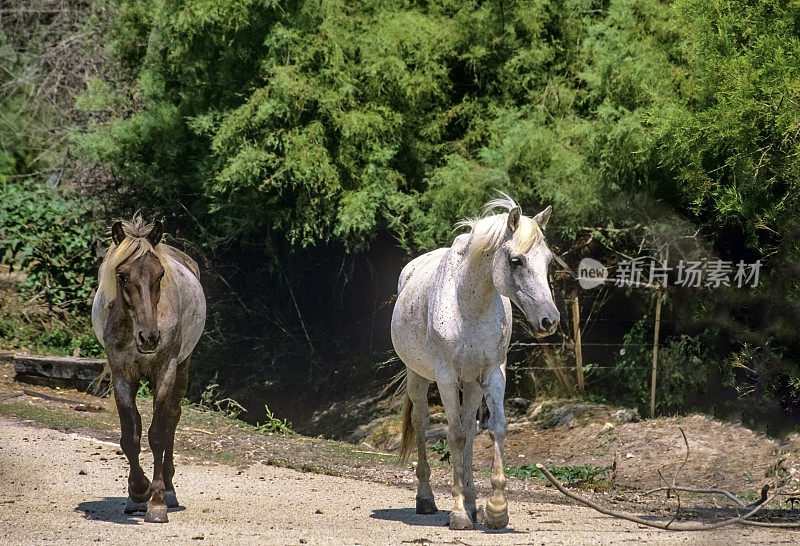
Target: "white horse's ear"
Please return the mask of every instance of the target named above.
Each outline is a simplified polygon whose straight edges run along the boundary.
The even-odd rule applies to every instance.
[[[552,211],[552,206],[548,206],[548,207],[534,217],[534,219],[540,228],[540,229],[544,229],[550,218]]]
[[[516,230],[519,224],[521,215],[520,207],[517,206],[508,211],[507,227],[512,233]]]

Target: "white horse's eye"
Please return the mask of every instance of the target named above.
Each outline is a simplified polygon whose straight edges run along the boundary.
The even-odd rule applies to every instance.
[[[511,265],[516,267],[517,266],[521,265],[522,262],[520,258],[515,256],[516,257],[511,257],[510,260]]]

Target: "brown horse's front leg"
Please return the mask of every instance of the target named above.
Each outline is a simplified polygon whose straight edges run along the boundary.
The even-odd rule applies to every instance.
[[[129,497],[126,505],[125,512],[130,513],[144,510],[144,504],[150,499],[150,482],[146,476],[139,462],[141,435],[141,417],[136,406],[134,388],[122,376],[114,376],[113,381],[114,395],[120,420],[121,430],[120,445],[129,462],[130,468],[128,482],[128,491]]]
[[[166,439],[164,457],[164,478],[165,488],[164,499],[168,508],[173,508],[179,506],[174,488],[173,479],[175,471],[173,455],[174,449],[174,436],[181,414],[181,401],[186,391],[188,383],[188,370],[190,357],[186,357],[188,358],[178,365],[175,384],[170,401],[167,416],[167,422]]]
[[[164,485],[165,489],[164,494],[164,501],[168,508],[174,508],[179,506],[173,483],[173,479],[175,471],[173,454],[174,446],[174,436],[181,411],[180,406],[177,407],[177,415],[174,416],[170,415],[167,422],[163,469]]]
[[[164,453],[167,446],[168,426],[168,412],[175,382],[176,364],[172,359],[163,375],[158,378],[156,385],[156,390],[153,403],[154,407],[153,418],[148,433],[149,442],[154,460],[154,471],[151,486],[151,498],[148,504],[145,522],[168,523],[167,508],[164,497],[165,490],[164,467]]]
[[[155,402],[154,416],[148,432],[148,438],[154,460],[154,470],[152,482],[150,487],[151,497],[147,507],[147,512],[145,518],[145,522],[168,523],[167,508],[164,498],[165,487],[163,471],[164,455],[166,444],[166,422],[165,407]]]

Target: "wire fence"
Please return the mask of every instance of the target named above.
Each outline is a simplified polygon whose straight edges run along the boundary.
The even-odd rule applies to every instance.
[[[510,348],[523,347],[546,346],[564,346],[568,347],[573,343],[570,339],[570,342],[566,344],[561,342],[516,342],[511,344]],[[602,346],[625,347],[643,346],[652,347],[653,343],[612,343],[590,342],[581,342],[581,346]]]
[[[582,394],[585,388],[584,374],[602,370],[650,371],[650,415],[655,416],[658,360],[658,352],[666,346],[660,335],[662,325],[673,331],[672,325],[692,323],[692,319],[662,318],[662,308],[666,288],[659,286],[648,286],[646,291],[626,290],[624,294],[607,289],[591,293],[583,292],[575,287],[562,293],[561,301],[573,312],[564,312],[559,341],[515,341],[509,348],[513,350],[541,348],[546,365],[533,365],[509,366],[509,371],[553,371],[559,380],[569,391],[575,388]],[[626,349],[646,348],[652,351],[652,362],[626,362],[623,366],[606,362],[584,366],[584,348],[596,348],[596,357],[603,361],[608,355],[608,349],[625,356]],[[599,330],[608,339],[607,333],[634,328],[644,320],[652,324],[652,342],[632,341],[592,341],[583,341],[583,335],[593,331],[596,340]],[[638,316],[598,316],[602,308],[612,302],[618,304],[625,301],[622,315],[633,314]],[[570,365],[564,363],[566,353],[574,353],[574,362]],[[557,347],[564,349],[559,356],[552,355],[552,348]],[[568,378],[574,374],[573,380]]]
[[[571,366],[509,366],[508,369],[513,371],[522,370],[552,370],[556,369],[561,370],[575,370],[575,365]],[[617,366],[606,365],[604,366],[593,365],[589,366],[585,366],[584,369],[589,369],[593,370],[598,369],[617,369]],[[629,370],[632,369],[644,369],[648,370],[652,369],[650,365],[640,365],[638,366],[625,366],[624,368]]]

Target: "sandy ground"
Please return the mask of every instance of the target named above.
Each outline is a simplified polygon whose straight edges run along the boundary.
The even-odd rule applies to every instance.
[[[115,444],[76,434],[31,426],[18,420],[1,417],[0,424],[0,542],[6,544],[165,541],[180,543],[355,544],[447,543],[452,544],[517,544],[662,543],[779,544],[800,541],[798,532],[733,527],[714,533],[682,533],[643,529],[632,523],[615,520],[586,508],[529,502],[511,502],[511,528],[503,532],[489,532],[483,527],[471,532],[451,532],[446,528],[447,510],[432,516],[417,516],[412,509],[414,491],[404,486],[388,486],[346,478],[302,472],[257,464],[243,470],[217,463],[184,464],[178,453],[176,488],[182,506],[170,512],[170,524],[145,524],[141,515],[124,515],[127,464]],[[450,501],[440,496],[440,508]],[[151,464],[146,453],[142,463]]]

